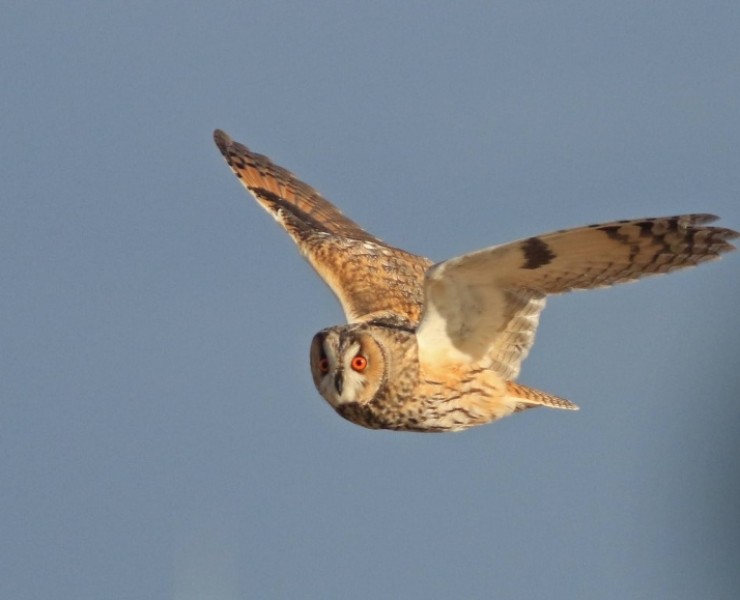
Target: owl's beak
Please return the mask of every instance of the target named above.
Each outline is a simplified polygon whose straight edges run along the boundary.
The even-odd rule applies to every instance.
[[[341,371],[340,371],[336,373],[334,382],[335,388],[338,394],[341,396],[343,388],[343,375]]]

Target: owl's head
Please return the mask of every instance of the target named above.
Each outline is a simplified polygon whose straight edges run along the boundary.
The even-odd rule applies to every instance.
[[[358,324],[325,329],[315,335],[312,342],[310,354],[312,376],[316,387],[320,394],[336,409],[348,404],[363,405],[371,401],[381,387],[386,383],[388,375],[388,359],[383,346],[374,334],[373,327]]]

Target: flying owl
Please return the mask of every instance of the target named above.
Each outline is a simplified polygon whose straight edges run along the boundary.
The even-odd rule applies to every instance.
[[[317,390],[339,415],[366,428],[430,432],[459,431],[537,406],[573,410],[579,407],[565,399],[516,383],[521,364],[531,348],[546,295],[602,287],[689,267],[717,258],[735,248],[727,241],[740,236],[734,230],[708,225],[717,217],[703,214],[616,221],[550,233],[484,249],[435,264],[427,258],[393,247],[362,229],[316,191],[290,173],[216,129],[214,139],[230,168],[254,197],[292,237],[299,250],[336,295],[349,324],[327,328],[314,335],[310,351],[311,372]]]

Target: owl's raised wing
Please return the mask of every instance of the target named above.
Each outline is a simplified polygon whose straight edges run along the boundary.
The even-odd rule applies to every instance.
[[[289,171],[273,163],[265,156],[252,152],[245,146],[234,141],[223,131],[215,130],[214,140],[231,169],[263,208],[268,211],[293,239],[301,252],[338,298],[349,322],[379,318],[402,322],[415,326],[419,321],[422,307],[424,274],[431,261],[390,246],[367,232],[346,216],[309,185],[301,181]]]
[[[443,366],[451,361],[482,362],[509,381],[517,377],[521,364],[533,343],[540,312],[544,307],[546,295],[578,289],[591,289],[634,280],[648,275],[666,273],[714,259],[735,248],[727,241],[740,235],[729,229],[704,225],[718,218],[712,215],[694,214],[672,217],[619,221],[560,231],[482,250],[437,264],[429,269],[425,281],[425,303],[423,317],[417,333],[420,358],[425,364]]]

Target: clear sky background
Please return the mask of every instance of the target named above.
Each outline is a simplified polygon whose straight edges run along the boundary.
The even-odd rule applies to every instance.
[[[720,214],[725,225],[740,229],[740,4],[736,2],[547,2],[273,2],[10,2],[0,17],[0,278],[0,597],[9,599],[466,598],[526,599],[737,598],[740,588],[740,365],[739,348],[740,255],[669,277],[551,300],[521,381],[579,402],[580,413],[537,410],[461,434],[427,435],[366,431],[337,417],[314,390],[307,360],[313,332],[344,319],[332,295],[299,256],[289,239],[239,186],[210,139],[216,126],[294,171],[379,237],[437,260],[526,236],[597,221],[698,211]]]

